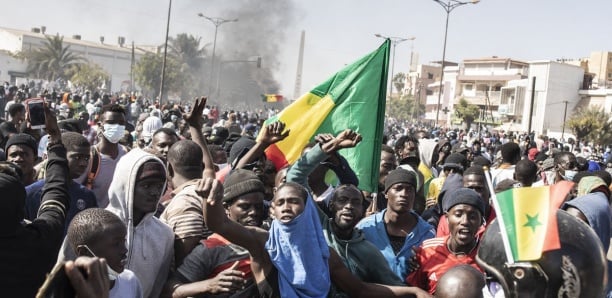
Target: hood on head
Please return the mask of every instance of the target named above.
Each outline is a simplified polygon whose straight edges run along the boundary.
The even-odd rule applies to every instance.
[[[428,168],[431,168],[433,163],[432,160],[436,147],[438,144],[435,140],[425,139],[421,139],[419,142],[419,153],[420,161],[425,164]],[[440,146],[436,148],[441,148],[441,146]]]
[[[133,219],[133,205],[135,185],[138,171],[144,163],[151,161],[158,162],[166,169],[164,163],[157,157],[140,149],[133,149],[121,158],[117,164],[114,172],[113,179],[109,187],[108,193],[109,197],[109,204],[107,209],[117,215],[130,227]],[[151,212],[143,217],[143,221],[154,214],[156,212]],[[164,184],[164,191],[166,186],[166,181]]]

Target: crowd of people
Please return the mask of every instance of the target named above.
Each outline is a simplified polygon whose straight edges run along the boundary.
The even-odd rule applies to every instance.
[[[202,98],[183,105],[151,102],[128,95],[113,96],[88,92],[39,95],[45,99],[45,129],[32,129],[24,100],[32,95],[25,90],[9,87],[3,95],[6,114],[0,126],[0,175],[1,209],[0,274],[8,297],[33,297],[38,293],[59,291],[54,278],[64,271],[77,297],[392,297],[399,296],[434,297],[612,297],[612,282],[606,282],[612,267],[606,257],[612,236],[611,187],[612,154],[606,144],[567,142],[527,133],[439,128],[389,119],[381,145],[378,189],[370,192],[359,188],[359,177],[340,152],[359,145],[362,138],[357,129],[316,135],[295,163],[279,168],[266,158],[265,149],[290,135],[284,122],[263,123],[278,110],[222,111]],[[570,180],[575,186],[557,213],[561,247],[529,262],[507,262],[492,197],[510,189],[552,185]]]

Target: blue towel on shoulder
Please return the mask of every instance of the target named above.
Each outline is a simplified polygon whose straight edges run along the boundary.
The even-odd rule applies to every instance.
[[[285,225],[274,218],[269,233],[269,237],[265,246],[273,264],[279,272],[279,290],[283,297],[326,297],[329,291],[331,282],[329,272],[328,260],[330,255],[328,247],[323,234],[316,208],[309,192],[304,212]]]

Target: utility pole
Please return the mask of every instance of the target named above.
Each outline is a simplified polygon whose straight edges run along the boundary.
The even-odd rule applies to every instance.
[[[568,101],[566,100],[565,99],[564,104],[565,104],[564,113],[563,119],[562,130],[561,140],[564,141],[564,136],[565,126],[567,110]]]
[[[160,86],[159,101],[160,107],[162,104],[164,92],[165,74],[166,68],[167,52],[169,33],[169,29],[171,12],[172,0],[169,0],[168,12],[167,21],[166,34],[165,38],[164,51],[162,66],[161,81]]]

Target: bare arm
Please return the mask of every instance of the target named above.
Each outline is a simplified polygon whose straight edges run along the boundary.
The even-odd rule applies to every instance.
[[[189,130],[193,141],[200,146],[203,154],[203,162],[205,166],[203,173],[203,177],[215,178],[215,171],[212,156],[209,150],[203,137],[202,130],[201,132],[204,121],[202,114],[204,109],[207,101],[207,97],[201,97],[201,100],[196,99],[194,106],[190,113],[184,116],[185,121],[189,124]]]
[[[204,178],[199,181],[195,191],[203,198],[206,198],[203,205],[203,212],[205,223],[209,229],[219,234],[231,242],[248,250],[253,260],[260,256],[265,251],[264,246],[267,236],[267,232],[261,229],[253,229],[247,228],[229,219],[226,214],[221,202],[223,195],[223,186],[218,180],[209,178]]]
[[[410,295],[414,295],[417,297],[432,297],[426,292],[420,288],[412,287],[390,286],[363,282],[352,274],[344,265],[341,259],[333,249],[330,249],[330,256],[329,260],[330,274],[333,283],[339,288],[351,297],[400,297]]]
[[[235,169],[243,168],[247,165],[259,159],[265,151],[269,146],[286,138],[289,134],[290,130],[285,131],[285,123],[277,121],[262,128],[263,132],[262,136],[259,140],[236,164]]]

